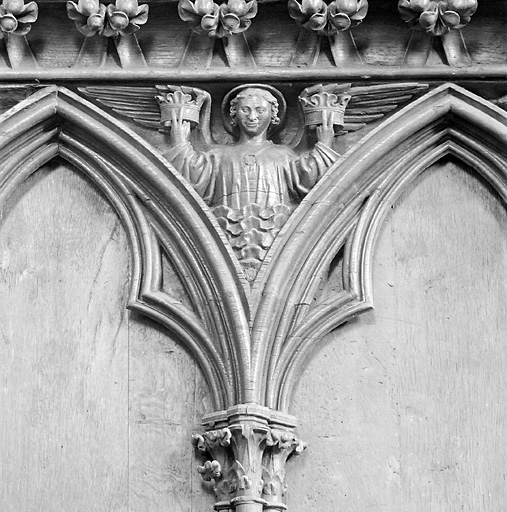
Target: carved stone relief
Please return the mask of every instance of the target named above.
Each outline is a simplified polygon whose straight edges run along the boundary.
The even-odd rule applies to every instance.
[[[204,480],[213,482],[213,489],[218,501],[215,505],[215,510],[239,510],[246,511],[261,510],[273,512],[286,510],[284,499],[286,490],[285,473],[285,462],[292,456],[302,453],[307,445],[295,436],[290,425],[269,423],[273,418],[271,412],[266,408],[252,404],[229,408],[227,422],[216,424],[214,417],[209,430],[202,435],[198,434],[193,437],[196,448],[208,458],[204,465],[197,468]]]
[[[287,144],[275,144],[269,139],[282,129],[287,115],[286,101],[280,91],[273,86],[261,84],[245,84],[228,91],[222,102],[222,115],[225,129],[236,141],[231,145],[221,145],[214,142],[210,124],[211,95],[204,90],[185,86],[157,86],[153,90],[115,87],[87,87],[80,90],[122,115],[131,117],[137,123],[168,132],[168,150],[164,153],[166,157],[202,197],[217,219],[243,269],[246,280],[252,285],[275,238],[301,200],[340,156],[334,149],[334,138],[362,128],[365,124],[379,119],[415,94],[424,90],[428,86],[410,83],[379,86],[353,87],[349,84],[321,84],[305,88],[299,95],[302,121],[293,139]],[[192,133],[197,147],[204,147],[204,151],[196,149],[189,140]],[[139,107],[139,94],[143,94],[142,111]]]
[[[304,359],[322,336],[373,305],[370,263],[378,227],[390,205],[412,179],[443,155],[453,154],[480,171],[503,198],[507,197],[507,154],[504,143],[507,115],[502,109],[456,85],[441,85],[380,122],[382,116],[428,88],[423,84],[392,84],[376,86],[322,85],[305,87],[299,93],[303,116],[293,141],[283,139],[285,99],[278,89],[264,84],[245,84],[225,92],[221,115],[235,142],[229,145],[215,144],[210,126],[211,95],[200,88],[181,86],[85,87],[82,92],[143,126],[164,131],[167,137],[166,151],[175,168],[150,145],[99,108],[62,87],[44,87],[2,116],[1,154],[4,162],[0,200],[53,156],[60,155],[84,172],[106,194],[121,218],[133,248],[133,272],[129,307],[163,324],[193,353],[207,380],[214,408],[203,420],[206,430],[193,438],[206,460],[198,470],[216,491],[216,510],[248,512],[284,510],[285,462],[305,448],[294,432],[298,421],[289,415],[290,393]],[[280,205],[288,208],[277,231],[268,225],[269,241],[255,255],[258,264],[246,261],[255,251],[239,252],[234,244],[270,218],[265,211]],[[163,258],[169,258],[188,296],[187,303],[177,299],[162,284]],[[377,120],[377,125],[340,157],[333,148],[334,140]],[[288,185],[300,184],[304,161],[314,173],[301,200]],[[327,289],[323,285],[332,273],[340,274],[340,286]],[[280,145],[268,141],[276,129],[280,130]],[[272,186],[262,185],[275,174],[279,181]],[[229,234],[235,221],[243,232]],[[214,178],[225,188],[209,185]]]
[[[476,168],[507,203],[507,107],[506,63],[505,12],[498,0],[287,0],[187,0],[140,3],[136,0],[59,2],[2,0],[0,9],[0,65],[5,83],[0,89],[0,202],[24,180],[56,155],[67,160],[100,189],[119,215],[131,245],[133,266],[128,307],[166,327],[197,361],[206,380],[212,405],[188,449],[195,449],[203,461],[197,469],[216,501],[216,512],[280,512],[286,509],[286,463],[304,452],[306,445],[297,435],[298,419],[290,415],[292,391],[307,357],[326,334],[374,305],[371,261],[380,224],[393,202],[420,172],[447,153]],[[164,284],[164,273],[169,266],[179,289]],[[442,84],[449,79],[465,85]]]

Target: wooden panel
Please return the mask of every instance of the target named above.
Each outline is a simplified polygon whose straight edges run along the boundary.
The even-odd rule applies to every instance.
[[[202,479],[195,468],[203,462],[195,459],[191,441],[192,434],[202,430],[200,424],[203,414],[210,409],[209,394],[201,373],[189,353],[171,339],[166,332],[152,322],[134,317],[130,323],[130,405],[131,415],[130,438],[130,511],[135,512],[179,512],[212,510],[213,493],[203,492]]]
[[[289,470],[290,486],[289,505],[294,512],[310,509],[395,512],[451,511],[472,510],[476,512],[502,510],[507,502],[505,441],[507,434],[507,349],[505,345],[507,284],[503,278],[507,270],[507,213],[496,196],[486,185],[462,165],[449,158],[426,171],[392,209],[378,240],[374,265],[374,294],[376,309],[334,333],[306,369],[294,394],[293,412],[302,420],[301,436],[313,440],[310,449],[299,462],[299,471]]]
[[[1,270],[0,295],[0,380],[1,384],[0,403],[0,509],[5,512],[60,511],[127,511],[128,378],[127,367],[128,333],[125,310],[130,263],[126,237],[118,218],[104,198],[65,162],[55,161],[37,172],[19,188],[2,211],[0,231]]]
[[[66,162],[56,161],[41,169],[19,188],[2,211],[0,230],[0,381],[1,385],[0,402],[0,508],[2,512],[69,511],[179,511],[212,509],[213,495],[203,491],[191,442],[191,434],[201,430],[200,419],[210,408],[208,391],[201,373],[189,353],[171,339],[164,330],[126,310],[130,269],[128,241],[119,219],[103,196]],[[180,295],[181,282],[166,272],[164,287]]]
[[[412,216],[394,216],[394,232],[400,233],[402,223],[410,225],[405,234],[394,239],[396,270],[398,351],[404,356],[398,359],[400,414],[400,440],[402,459],[402,481],[406,504],[421,510],[420,505],[445,505],[474,511],[501,510],[507,501],[507,459],[503,449],[507,433],[507,396],[506,391],[507,347],[505,343],[507,286],[503,278],[507,270],[507,214],[484,188],[449,164],[439,172],[442,176],[441,184],[429,179],[422,182],[421,193],[412,199]],[[427,197],[435,198],[429,205]]]

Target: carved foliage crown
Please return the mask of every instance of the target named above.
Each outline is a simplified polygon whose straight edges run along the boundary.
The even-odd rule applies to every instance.
[[[157,86],[157,90],[162,94],[157,95],[156,98],[159,104],[161,113],[161,122],[162,126],[170,126],[171,122],[174,118],[181,119],[195,124],[199,124],[200,110],[207,97],[203,94],[199,94],[198,90],[193,88],[181,86]]]
[[[337,86],[333,83],[331,87],[328,85],[324,86],[320,84],[304,90],[299,97],[299,101],[303,111],[305,123],[306,126],[313,126],[322,124],[323,120],[323,115],[331,115],[333,119],[333,124],[343,127],[345,110],[351,97],[347,91],[351,85]]]

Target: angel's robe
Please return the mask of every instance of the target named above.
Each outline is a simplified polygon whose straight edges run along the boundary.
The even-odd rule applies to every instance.
[[[274,144],[269,140],[259,144],[243,143],[232,146],[219,145],[205,152],[196,152],[190,143],[177,144],[165,155],[190,183],[211,208],[243,267],[246,279],[252,282],[276,236],[299,202],[317,182],[325,171],[338,159],[339,154],[319,141],[311,152],[300,156],[288,146]]]
[[[340,157],[334,150],[319,142],[311,152],[300,156],[288,146],[275,144],[268,139],[260,144],[244,143],[233,145],[218,145],[205,152],[196,152],[190,143],[177,144],[167,152],[166,156],[188,181],[210,207],[224,206],[232,210],[243,210],[246,206],[254,204],[264,209],[269,209],[277,205],[285,205],[292,211],[299,202],[317,182],[325,171]]]

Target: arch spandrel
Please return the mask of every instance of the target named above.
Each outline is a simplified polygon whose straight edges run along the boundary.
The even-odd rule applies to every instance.
[[[152,341],[169,354],[168,338],[189,349],[183,373],[199,364],[207,381],[206,400],[171,386],[171,370],[164,373],[166,395],[205,415],[205,433],[196,439],[197,447],[207,451],[200,473],[218,489],[216,509],[231,512],[282,512],[285,507],[285,461],[304,447],[294,434],[297,421],[288,414],[304,358],[314,358],[311,365],[321,371],[313,347],[334,336],[330,331],[370,308],[389,303],[372,284],[373,260],[382,252],[379,230],[391,205],[412,189],[423,195],[418,184],[447,155],[484,176],[506,203],[506,116],[490,103],[455,85],[438,86],[446,81],[462,84],[476,94],[507,105],[507,43],[503,4],[497,0],[441,0],[418,2],[407,0],[317,0],[309,4],[300,0],[124,1],[3,0],[0,48],[0,112],[18,104],[0,119],[0,204],[30,176],[52,159],[62,159],[103,193],[123,223],[132,255],[129,303],[136,328],[147,322],[165,326]],[[217,143],[233,143],[222,128],[219,104],[226,92],[250,84],[279,88],[288,103],[287,123],[273,141],[276,145],[295,144],[297,155],[313,150],[317,130],[296,112],[301,90],[344,88],[358,95],[347,104],[343,128],[326,139],[339,160],[325,176],[320,170],[311,192],[278,218],[272,232],[268,222],[216,216],[168,161],[174,124],[168,117],[162,124],[157,94],[172,87],[207,90],[213,102],[209,120]],[[344,505],[355,509],[385,502],[381,485],[371,487],[369,503],[354,485],[378,458],[365,456],[362,466],[303,460],[298,499],[288,502],[291,512],[318,505],[312,495],[348,492],[342,478],[346,470],[356,491]],[[173,472],[151,472],[159,486],[151,486],[149,464],[137,473],[157,499],[149,505],[161,509],[196,509],[184,496],[199,493],[202,487]],[[354,429],[340,432],[342,453],[354,444]],[[310,397],[306,421],[320,421],[321,411]],[[337,426],[342,415],[329,404],[324,390],[325,412]],[[195,119],[189,141],[206,150]],[[250,224],[252,237],[232,241],[242,224]],[[333,365],[319,375],[324,388],[337,372]],[[152,452],[165,470],[174,466],[155,447]],[[160,422],[160,442],[171,435],[172,424]],[[307,437],[313,449],[330,432]],[[322,486],[322,472],[332,473],[333,487]],[[484,258],[485,273],[495,278],[497,270]],[[394,461],[387,459],[390,476],[400,474]],[[137,384],[142,387],[149,377],[142,367]],[[240,253],[260,256],[249,262],[236,258]],[[262,241],[253,248],[240,245],[256,238]],[[504,462],[498,457],[491,464],[497,472]],[[198,510],[209,508],[209,500],[199,501]],[[378,313],[373,311],[361,316],[362,323]],[[401,237],[411,225],[397,225]],[[143,506],[133,498],[126,508]],[[189,442],[175,456],[192,450]],[[139,135],[121,127],[121,119]],[[128,483],[130,497],[138,491]],[[354,327],[352,321],[340,334]]]
[[[61,156],[86,175],[104,194],[113,205],[126,229],[132,250],[133,266],[129,307],[159,321],[187,345],[203,369],[216,407],[222,408],[245,399],[249,355],[248,328],[244,306],[246,302],[234,265],[212,221],[201,208],[200,201],[163,159],[145,142],[94,106],[66,89],[54,86],[40,90],[0,117],[0,148],[3,156],[0,186],[0,201],[5,200],[14,189],[42,165],[56,156]],[[184,267],[193,309],[186,308],[160,290],[160,251],[164,244],[171,244],[172,253],[177,254],[180,267]]]
[[[454,84],[445,84],[418,99],[384,122],[348,151],[328,172],[303,202],[286,227],[283,246],[274,247],[273,264],[264,283],[264,296],[269,298],[260,304],[257,316],[260,323],[267,310],[271,310],[270,325],[254,331],[254,343],[265,346],[264,365],[269,361],[269,378],[266,389],[266,404],[286,411],[290,393],[301,364],[311,353],[312,346],[329,331],[361,312],[375,306],[371,290],[371,260],[379,224],[389,207],[415,177],[446,154],[454,155],[479,172],[507,203],[507,114],[493,104]],[[334,257],[343,246],[346,250],[347,261],[344,279],[348,284],[346,290],[318,305],[310,307],[320,280]],[[280,282],[286,283],[280,292]],[[267,368],[259,361],[259,368]]]
[[[0,201],[29,175],[54,156],[61,156],[88,176],[113,204],[124,225],[132,247],[133,273],[130,307],[160,322],[188,347],[201,366],[210,388],[214,410],[205,418],[211,431],[221,431],[220,443],[230,443],[229,426],[238,452],[246,456],[241,447],[258,443],[260,434],[268,436],[270,453],[284,457],[276,437],[281,426],[290,442],[285,454],[302,451],[304,445],[291,433],[296,421],[287,414],[291,392],[303,360],[311,355],[312,346],[333,329],[374,304],[371,288],[371,263],[378,227],[390,205],[422,171],[443,156],[451,153],[482,174],[507,201],[507,115],[494,105],[455,85],[446,85],[433,90],[381,124],[341,157],[294,212],[273,246],[259,282],[255,284],[256,315],[249,326],[247,295],[236,262],[203,202],[150,146],[98,109],[71,92],[57,86],[42,89],[0,118],[0,147],[3,157],[0,190]],[[175,259],[193,307],[186,307],[162,290],[161,248]],[[338,252],[343,252],[343,284],[336,293],[328,293],[321,302],[312,300]],[[215,433],[195,438],[198,447],[220,454]]]

